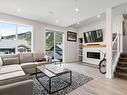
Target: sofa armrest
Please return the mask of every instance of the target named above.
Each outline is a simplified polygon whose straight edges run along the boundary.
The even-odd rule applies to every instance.
[[[0,95],[32,95],[33,93],[33,80],[30,79],[28,80],[18,82],[5,85],[1,86],[0,87]]]

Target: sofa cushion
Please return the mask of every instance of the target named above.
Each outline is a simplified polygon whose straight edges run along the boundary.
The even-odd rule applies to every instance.
[[[36,63],[32,62],[28,63],[24,63],[20,64],[23,69],[30,68],[36,68]]]
[[[13,77],[8,79],[0,80],[0,86],[5,85],[12,83],[13,83],[26,80],[29,79],[30,79],[30,75],[21,75],[23,76]]]
[[[20,63],[23,63],[34,62],[33,55],[32,53],[20,53]]]
[[[3,65],[10,65],[15,64],[19,64],[19,54],[1,54],[0,57],[1,57],[3,61]]]
[[[7,58],[16,58],[14,57],[18,58],[17,57],[19,58],[19,54],[0,54],[0,56],[2,59]]]
[[[8,65],[19,64],[19,58],[17,57],[13,58],[4,58],[3,61],[3,65]]]
[[[0,80],[3,80],[12,78],[21,76],[25,75],[24,71],[22,70],[23,71],[18,71],[6,73],[4,74],[0,74]]]
[[[44,57],[44,53],[33,53],[34,59],[34,61],[42,60]]]
[[[9,73],[17,71],[22,71],[22,69],[20,65],[5,65],[7,66],[2,66],[2,68],[0,70],[0,75]]]

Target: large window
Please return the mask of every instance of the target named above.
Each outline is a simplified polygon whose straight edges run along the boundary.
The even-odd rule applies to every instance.
[[[32,32],[32,28],[31,26],[23,25],[14,24],[10,23],[0,22],[0,54],[13,54],[17,52],[31,52],[31,41],[32,35],[31,37]]]
[[[46,47],[47,55],[53,58],[53,59],[57,59],[62,60],[63,58],[63,33],[61,32],[56,32],[50,31],[52,32],[48,31],[46,33]]]

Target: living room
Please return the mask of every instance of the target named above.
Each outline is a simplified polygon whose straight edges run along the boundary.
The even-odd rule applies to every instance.
[[[0,70],[0,95],[49,95],[47,94],[56,95],[80,95],[98,95],[102,94],[109,95],[115,94],[120,95],[126,95],[127,91],[126,87],[127,81],[126,83],[127,76],[125,75],[123,76],[119,75],[121,71],[118,69],[117,64],[118,66],[120,56],[126,57],[126,54],[121,55],[121,53],[126,52],[126,37],[127,10],[126,12],[127,5],[126,0],[117,1],[102,1],[104,2],[98,0],[94,1],[87,1],[89,5],[90,3],[94,6],[88,6],[84,7],[85,1],[81,0],[61,1],[56,0],[54,1],[39,1],[37,2],[32,0],[24,1],[13,1],[5,0],[1,1],[0,18],[0,61],[1,65]],[[104,69],[106,74],[99,73],[99,63],[104,57],[103,53],[106,53],[106,59],[107,63]],[[126,63],[119,66],[125,66],[122,72],[126,72],[126,64]],[[94,35],[99,35],[100,38],[96,39]],[[100,1],[102,6],[98,6]],[[123,63],[123,59],[120,59],[121,60]],[[82,40],[80,44],[80,39]],[[112,42],[113,36],[114,38]],[[90,56],[88,59],[88,55]],[[125,57],[124,61],[126,61]],[[92,35],[92,37],[89,36]]]

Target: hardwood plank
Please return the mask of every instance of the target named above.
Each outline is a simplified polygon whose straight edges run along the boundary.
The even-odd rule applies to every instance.
[[[68,94],[69,95],[127,95],[127,80],[120,79],[116,78],[110,79],[105,78],[105,76],[101,74],[100,73],[98,70],[98,69],[82,65],[78,63],[70,63],[64,64],[63,62],[62,67],[70,69],[73,71],[79,72],[80,73],[94,78],[93,80],[87,83],[80,87]]]

